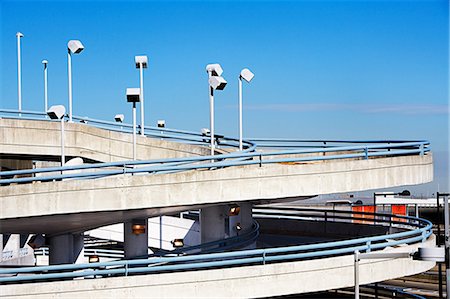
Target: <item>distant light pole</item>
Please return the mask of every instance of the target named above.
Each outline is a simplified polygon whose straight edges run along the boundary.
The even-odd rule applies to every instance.
[[[44,65],[44,108],[45,110],[43,111],[48,111],[48,83],[47,79],[48,79],[47,75],[48,61],[46,60],[42,60],[42,64]]]
[[[147,68],[148,58],[148,57],[144,55],[142,56],[135,56],[135,62],[136,68],[139,68],[140,72],[140,93],[141,113],[141,135],[144,135],[144,94],[143,73],[143,68]]]
[[[83,51],[84,47],[80,40],[70,40],[67,45],[68,47],[68,84],[69,104],[69,122],[72,122],[72,68],[71,57],[71,53],[76,54],[78,54]]]
[[[64,123],[65,107],[62,105],[54,105],[56,106],[51,106],[49,110],[47,111],[47,115],[52,119],[59,119],[61,122],[61,166],[64,166],[65,161],[64,138]]]
[[[21,38],[25,36],[20,32],[18,32],[16,33],[17,43],[17,66],[18,72],[17,70],[18,78],[18,109],[20,113],[22,110],[22,99],[21,80]]]
[[[140,89],[138,88],[127,88],[126,91],[127,102],[129,102],[133,103],[132,113],[133,117],[133,160],[136,160],[136,103],[140,101]]]
[[[242,110],[242,79],[246,80],[248,83],[253,79],[254,75],[248,68],[244,68],[241,72],[239,78],[239,150],[242,151],[243,149],[243,129]]]
[[[219,90],[223,90],[227,83],[225,79],[220,75],[224,72],[220,64],[209,64],[205,67],[208,74],[209,80],[208,79],[209,87],[210,109],[210,128],[211,156],[214,155],[215,144],[214,135],[214,91],[215,89]]]

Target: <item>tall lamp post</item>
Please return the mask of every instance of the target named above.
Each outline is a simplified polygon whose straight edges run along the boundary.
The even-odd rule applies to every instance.
[[[133,105],[132,111],[133,125],[133,160],[136,160],[136,103],[140,101],[140,88],[127,88],[126,91],[127,102],[131,102]]]
[[[221,77],[223,70],[220,64],[209,64],[205,67],[208,74],[209,91],[210,107],[210,133],[211,153],[213,157],[215,148],[214,127],[214,90],[223,90],[227,83],[225,79]]]
[[[21,38],[25,36],[20,32],[18,32],[16,33],[17,43],[17,66],[18,72],[17,70],[18,78],[18,109],[20,113],[22,110],[22,98],[21,79]]]
[[[46,60],[42,60],[42,63],[44,67],[44,108],[45,110],[43,111],[48,111],[48,79],[47,75],[48,61]]]
[[[69,104],[69,122],[72,122],[72,68],[71,57],[71,53],[76,54],[78,54],[84,50],[84,47],[80,40],[70,40],[67,45],[68,47],[68,84]]]
[[[254,75],[248,68],[244,68],[241,72],[239,78],[239,150],[242,151],[243,149],[243,129],[242,110],[242,79],[243,79],[249,83],[252,79],[253,79]]]
[[[141,123],[141,135],[144,135],[144,94],[143,73],[143,69],[148,67],[147,66],[148,62],[148,57],[144,55],[142,56],[135,56],[135,61],[136,69],[137,67],[140,71],[140,93]]]
[[[54,105],[56,106],[51,106],[49,110],[47,111],[47,115],[52,119],[59,119],[61,123],[61,166],[64,166],[65,160],[64,139],[64,123],[65,107],[62,105]]]

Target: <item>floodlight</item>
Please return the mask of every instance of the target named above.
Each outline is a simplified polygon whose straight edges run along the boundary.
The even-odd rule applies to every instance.
[[[16,37],[24,37],[23,33],[19,32],[17,32],[16,35]]]
[[[136,68],[139,68],[140,66],[141,63],[143,68],[147,68],[148,59],[149,58],[145,55],[141,56],[135,56],[135,60]]]
[[[247,81],[248,82],[249,82],[253,79],[254,75],[248,68],[245,68],[241,71],[240,76],[240,77]]]
[[[171,245],[172,244],[174,248],[180,248],[184,246],[184,240],[182,239],[173,239],[175,240],[171,241]]]
[[[213,76],[209,79],[209,83],[212,88],[216,90],[223,90],[225,87],[227,83],[227,82],[223,77],[219,76]]]
[[[242,230],[242,227],[240,223],[237,223],[235,227],[236,231],[238,232]]]
[[[42,60],[42,64],[46,65],[47,63],[48,65],[48,61],[46,60]]]
[[[165,120],[158,120],[157,123],[157,127],[161,128],[165,128]]]
[[[235,216],[239,214],[240,212],[240,207],[237,205],[231,205],[229,211],[229,216]]]
[[[202,128],[201,130],[201,134],[205,136],[210,135],[210,130],[206,128]]]
[[[97,255],[90,255],[89,258],[89,263],[96,263],[100,261],[99,256]]]
[[[209,74],[210,72],[212,76],[221,76],[223,72],[223,70],[220,64],[209,64],[206,66],[206,70]]]
[[[116,114],[114,118],[116,122],[122,123],[124,120],[124,115],[122,114]]]
[[[51,106],[47,112],[47,115],[52,119],[61,119],[64,117],[65,113],[65,107],[62,105],[53,105],[55,106]]]
[[[135,102],[140,102],[140,88],[127,88],[126,90],[127,102],[132,102],[137,103]]]
[[[68,46],[68,50],[72,53],[77,54],[83,51],[84,47],[80,40],[70,40],[67,45]]]
[[[146,225],[144,224],[133,224],[132,227],[132,233],[137,235],[145,233],[146,229]]]

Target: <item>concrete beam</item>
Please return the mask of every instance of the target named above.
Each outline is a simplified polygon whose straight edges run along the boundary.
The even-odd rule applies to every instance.
[[[82,225],[83,213],[113,213],[144,210],[155,211],[150,217],[157,216],[157,212],[169,207],[173,212],[187,210],[194,206],[208,206],[233,202],[237,203],[252,202],[268,202],[289,198],[346,192],[353,192],[374,189],[425,183],[433,180],[433,161],[431,153],[423,156],[410,156],[361,160],[337,160],[295,164],[279,164],[232,167],[214,170],[203,170],[154,175],[122,175],[100,179],[66,181],[4,186],[0,187],[0,231],[6,227],[10,228],[19,227],[26,228],[27,221],[26,217],[37,216],[43,220],[44,216],[59,215],[77,215]],[[33,232],[33,227],[29,226],[29,232]],[[105,225],[103,221],[97,226]],[[14,225],[8,225],[9,220]]]
[[[72,234],[68,233],[63,235],[51,236],[49,238],[49,264],[52,265],[64,264],[81,263],[83,262],[84,252],[84,238],[83,234]]]
[[[156,298],[221,298],[225,296],[229,298],[251,298],[270,297],[313,292],[350,287],[354,287],[354,255],[350,255],[302,261],[292,261],[281,263],[203,270],[177,272],[112,278],[90,279],[43,283],[35,283],[32,288],[27,284],[4,285],[0,286],[0,297],[5,298],[37,299],[55,296],[59,298],[71,298],[75,297],[95,299],[99,298],[146,297],[150,294]],[[434,262],[415,261],[410,258],[387,259],[365,260],[360,263],[360,284],[367,284],[420,273],[428,270],[435,266]],[[384,251],[388,252],[410,252],[420,245],[414,244]],[[436,240],[432,237],[420,246],[433,247]]]

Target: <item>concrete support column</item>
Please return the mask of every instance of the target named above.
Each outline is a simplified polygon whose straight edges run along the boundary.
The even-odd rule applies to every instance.
[[[204,243],[224,239],[228,237],[229,233],[229,220],[228,216],[229,206],[227,205],[216,205],[218,206],[207,207],[201,209],[200,218],[200,223],[201,243]]]
[[[49,237],[49,246],[50,250],[49,257],[49,264],[51,265],[66,264],[79,263],[83,262],[84,256],[84,234],[72,234],[68,233]]]
[[[148,256],[148,219],[136,219],[131,221],[124,223],[124,251],[125,259],[142,258]]]
[[[245,232],[246,232],[252,228],[253,222],[252,210],[253,204],[251,203],[244,203],[240,204],[240,223],[242,230],[240,231]]]
[[[0,234],[0,263],[2,262],[3,256],[3,234]]]

